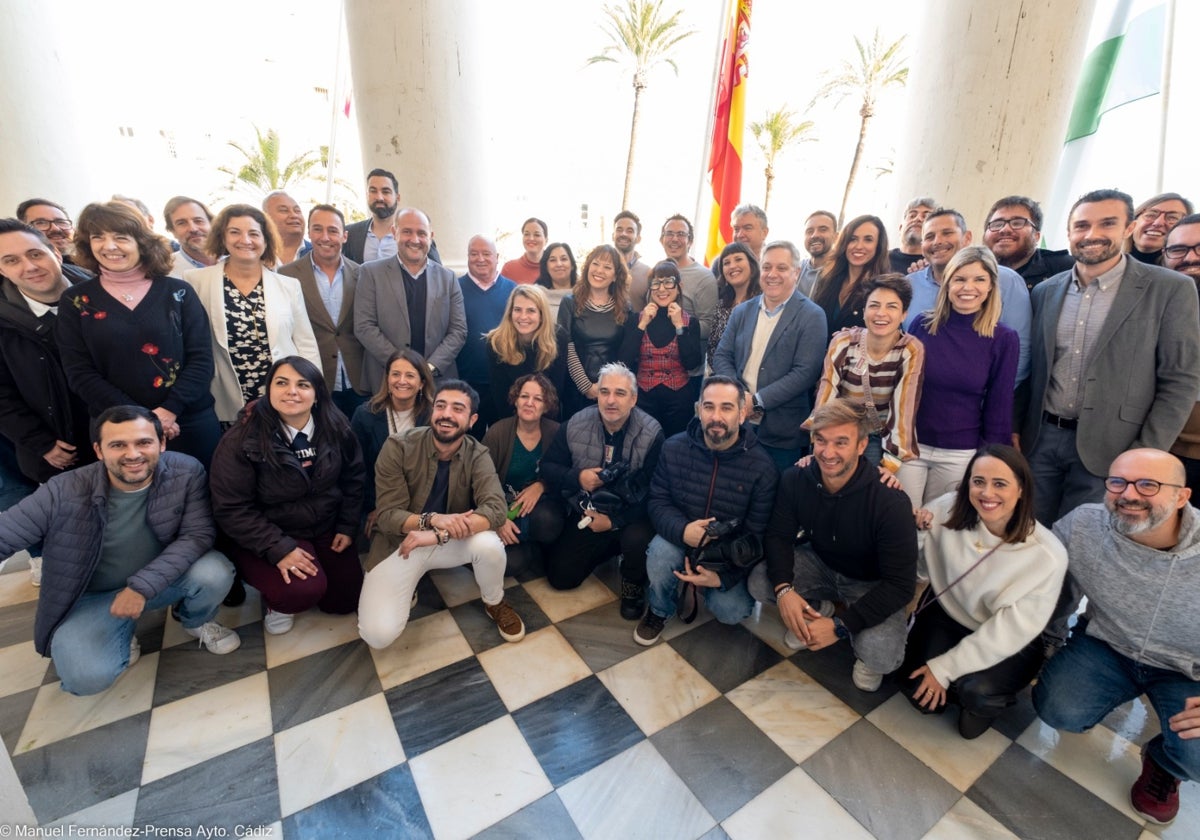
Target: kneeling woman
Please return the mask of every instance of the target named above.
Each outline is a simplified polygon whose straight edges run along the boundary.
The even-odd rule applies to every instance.
[[[1015,697],[1037,674],[1043,662],[1041,635],[1056,605],[1067,567],[1067,551],[1051,531],[1033,519],[1033,479],[1026,460],[1010,446],[993,444],[980,449],[967,465],[966,476],[956,493],[945,494],[917,513],[918,527],[928,529],[922,558],[931,584],[919,602],[907,643],[906,659],[900,674],[907,677],[906,692],[914,706],[924,713],[940,713],[948,701],[961,706],[958,730],[964,738],[976,738],[989,728],[993,720],[1016,702]]]
[[[210,481],[214,519],[233,544],[230,555],[243,579],[260,591],[267,608],[264,624],[267,633],[280,634],[292,629],[293,615],[315,606],[328,613],[345,614],[355,611],[363,579],[362,567],[352,547],[363,501],[364,471],[359,444],[343,415],[334,407],[320,370],[306,359],[290,355],[275,362],[268,370],[266,395],[247,407],[219,443],[213,458]]]

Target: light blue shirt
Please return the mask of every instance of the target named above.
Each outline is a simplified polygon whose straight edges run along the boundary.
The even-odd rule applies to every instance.
[[[390,232],[380,239],[375,235],[370,225],[368,225],[364,244],[363,257],[364,262],[396,256],[398,252],[398,245],[394,235]]]
[[[325,274],[315,261],[311,260],[317,288],[322,301],[334,324],[337,324],[343,301],[343,263],[339,261],[339,265],[332,280]],[[338,356],[336,382],[328,383],[331,391],[342,391],[350,388],[349,379],[340,350]]]
[[[998,285],[1000,290],[1002,307],[1000,322],[1018,333],[1020,344],[1020,350],[1016,381],[1018,385],[1030,375],[1030,341],[1032,314],[1029,292],[1023,280],[1017,272],[1005,267],[999,267]],[[912,288],[912,299],[904,325],[905,331],[910,331],[912,324],[922,313],[934,309],[940,285],[933,279],[932,269],[927,267],[908,275]]]

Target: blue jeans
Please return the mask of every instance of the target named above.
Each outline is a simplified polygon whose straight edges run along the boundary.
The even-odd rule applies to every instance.
[[[109,609],[119,590],[103,592],[87,592],[78,601],[51,637],[51,655],[63,690],[79,696],[95,694],[108,688],[129,665],[130,640],[135,631],[134,619],[114,617]],[[233,565],[219,552],[209,551],[194,562],[187,571],[155,597],[147,600],[143,611],[157,609],[179,602],[178,615],[184,628],[195,629],[213,619],[233,579]]]
[[[658,616],[668,618],[675,615],[679,599],[680,581],[674,576],[673,571],[683,571],[685,554],[684,549],[656,535],[648,546],[646,560],[647,574],[649,579],[648,602],[650,610]],[[736,624],[750,615],[755,604],[744,579],[728,590],[708,587],[698,587],[697,591],[702,594],[707,608],[719,622],[726,624]]]
[[[1073,732],[1086,732],[1119,705],[1146,694],[1159,719],[1163,731],[1146,745],[1147,754],[1161,768],[1180,779],[1200,781],[1200,739],[1183,740],[1168,728],[1167,719],[1184,709],[1186,698],[1200,694],[1200,685],[1179,672],[1138,663],[1112,649],[1107,643],[1086,635],[1077,628],[1063,649],[1045,664],[1033,692],[1033,703],[1041,719],[1053,728]]]

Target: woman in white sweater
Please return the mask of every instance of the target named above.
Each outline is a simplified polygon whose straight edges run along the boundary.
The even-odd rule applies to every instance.
[[[981,448],[970,461],[957,492],[945,494],[917,513],[917,526],[926,530],[921,566],[931,582],[917,608],[907,643],[906,660],[899,674],[907,680],[905,690],[914,706],[923,713],[941,713],[948,702],[960,705],[959,732],[965,738],[976,738],[988,729],[995,718],[1015,702],[1015,696],[1037,675],[1043,660],[1040,637],[1055,608],[1067,568],[1067,552],[1051,531],[1035,521],[1033,513],[1033,479],[1024,457],[1010,446],[994,444]]]

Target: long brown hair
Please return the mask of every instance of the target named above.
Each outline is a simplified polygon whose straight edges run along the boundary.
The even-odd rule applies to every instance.
[[[91,203],[84,208],[75,224],[74,244],[75,248],[74,260],[80,266],[93,272],[99,272],[99,264],[92,252],[91,236],[106,233],[122,234],[133,239],[138,248],[140,265],[152,277],[169,275],[173,270],[173,257],[168,241],[148,228],[143,217],[129,205],[113,201],[105,203]]]
[[[630,278],[628,268],[615,247],[607,243],[593,248],[586,258],[578,281],[573,290],[576,315],[582,314],[590,295],[590,285],[588,281],[591,267],[597,258],[603,255],[608,256],[614,268],[614,279],[610,286],[610,292],[613,298],[613,315],[617,324],[623,324],[629,313],[628,299]]]
[[[973,466],[980,457],[993,457],[1002,462],[1013,472],[1020,494],[1013,512],[1004,530],[1003,543],[1017,544],[1026,540],[1036,527],[1034,512],[1034,482],[1031,470],[1024,456],[1010,445],[990,444],[979,449],[967,464],[963,480],[958,487],[953,505],[944,525],[951,530],[967,530],[975,527],[979,521],[979,515],[970,500],[970,484]]]
[[[881,219],[872,215],[861,215],[851,220],[838,235],[834,250],[833,259],[828,260],[814,287],[812,299],[824,308],[830,309],[838,303],[842,287],[850,278],[850,266],[847,255],[850,239],[862,225],[869,223],[874,225],[878,233],[874,260],[865,266],[861,277],[847,299],[847,306],[851,306],[854,300],[865,299],[864,288],[866,283],[875,276],[889,272],[888,241],[886,229]]]
[[[392,365],[397,361],[403,359],[413,366],[421,380],[422,386],[414,401],[413,412],[414,425],[423,425],[422,417],[431,411],[435,388],[433,379],[426,362],[420,354],[409,348],[401,348],[393,352],[388,358],[380,385],[368,403],[368,411],[378,414],[383,411],[390,402],[389,376]]]

